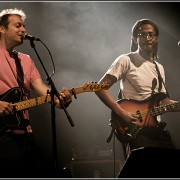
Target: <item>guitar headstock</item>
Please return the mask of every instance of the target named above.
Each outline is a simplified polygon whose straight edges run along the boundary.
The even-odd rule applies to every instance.
[[[89,82],[91,83],[85,83],[82,87],[84,92],[95,92],[105,89],[103,90],[107,90],[109,88],[109,84],[105,83]]]

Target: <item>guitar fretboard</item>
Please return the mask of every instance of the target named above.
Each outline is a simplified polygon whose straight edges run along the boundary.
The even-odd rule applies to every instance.
[[[48,96],[43,96],[27,100],[16,103],[15,110],[18,111],[30,108],[31,107],[32,107],[46,103],[50,102],[51,100],[51,99],[50,95],[46,95]]]
[[[30,108],[31,107],[32,107],[46,103],[52,102],[51,101],[51,95],[48,94],[47,96],[42,96],[38,97],[23,101],[15,103],[16,107],[15,105],[15,110],[18,111]],[[75,88],[71,88],[73,89],[68,90],[71,94],[72,95],[77,96],[75,95],[83,92],[94,92],[99,91],[103,89],[107,89],[108,88],[108,84],[101,84],[93,83],[89,83],[87,84],[83,84],[85,85]],[[57,98],[58,97],[54,97],[55,101]],[[60,91],[59,94],[63,92],[64,91]]]
[[[162,105],[164,106],[158,106],[153,109],[149,110],[149,113],[153,116],[161,115],[165,113],[179,108],[180,106],[180,102],[176,102],[172,104]]]

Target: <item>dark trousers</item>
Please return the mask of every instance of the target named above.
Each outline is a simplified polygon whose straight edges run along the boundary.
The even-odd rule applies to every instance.
[[[126,161],[125,162],[118,176],[120,178],[170,178],[179,177],[179,171],[178,167],[175,162],[179,162],[180,158],[180,152],[176,148],[172,140],[168,130],[156,128],[144,128],[138,136],[127,144],[123,143],[122,144]]]
[[[36,145],[34,137],[32,133],[21,134],[17,134],[11,133],[7,132],[9,133],[1,133],[0,136],[0,176],[9,178],[10,177],[24,177],[22,178],[34,177],[34,174],[40,172],[44,167],[43,157],[39,147]]]
[[[169,148],[175,148],[175,146],[171,138],[171,136],[168,130],[155,128],[151,127],[152,128],[144,128],[140,134],[131,142],[129,143],[131,151],[133,149],[144,147],[152,147]]]
[[[137,149],[144,147],[149,147],[166,148],[171,148],[175,149],[176,148],[173,142],[170,134],[168,130],[164,129],[157,128],[151,127],[145,127],[147,128],[143,128],[137,136],[137,137],[132,140],[128,143],[122,143],[121,142],[124,153],[125,160],[132,150]]]
[[[70,178],[72,177],[69,169],[60,169],[47,167],[44,162],[44,159],[42,153],[40,149],[36,144],[35,139],[32,133],[22,134],[17,134],[11,133],[7,132],[9,133],[0,133],[0,178]]]

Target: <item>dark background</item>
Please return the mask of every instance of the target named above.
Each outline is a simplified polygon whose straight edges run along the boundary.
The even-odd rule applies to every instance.
[[[40,38],[48,47],[53,57],[56,68],[55,74],[52,78],[58,90],[62,90],[63,86],[69,89],[81,86],[85,83],[92,81],[98,81],[117,56],[123,53],[128,53],[130,48],[131,28],[138,19],[149,18],[157,24],[160,30],[159,45],[159,62],[163,64],[166,71],[166,83],[172,99],[180,100],[180,70],[180,47],[177,46],[180,39],[180,23],[179,18],[180,2],[0,2],[0,9],[17,7],[24,10],[27,15],[26,26],[28,33]],[[73,101],[67,110],[76,126],[71,126],[63,110],[56,109],[56,122],[58,166],[60,168],[71,165],[72,153],[73,150],[80,154],[86,163],[81,168],[81,176],[86,177],[95,177],[95,175],[87,173],[89,168],[96,169],[103,166],[97,163],[100,157],[95,155],[98,152],[111,152],[112,156],[115,148],[116,157],[120,162],[116,168],[116,173],[119,171],[124,161],[121,145],[117,140],[107,143],[106,140],[110,133],[109,121],[111,112],[96,96],[93,92],[87,92],[77,95],[77,99],[73,99]],[[48,166],[54,166],[52,141],[51,108],[49,104],[45,104],[30,109],[31,124],[32,124],[37,141],[42,150]],[[171,133],[177,148],[180,148],[180,113],[167,113],[163,115],[163,121],[168,122],[167,128]],[[49,74],[51,74],[53,69],[50,57],[45,47],[39,42],[35,42],[36,48]],[[28,40],[17,49],[30,55],[34,60],[44,79],[46,82],[46,75],[37,57]],[[104,169],[107,173],[103,172],[105,177],[113,177],[113,170],[107,171],[109,168],[113,169],[113,163],[108,164],[106,161]],[[110,89],[116,100],[119,86],[118,83]],[[113,161],[113,156],[103,157],[101,159]],[[78,171],[78,166],[76,162],[73,171]],[[94,160],[95,164],[88,163],[88,160]],[[36,96],[32,92],[32,97]]]

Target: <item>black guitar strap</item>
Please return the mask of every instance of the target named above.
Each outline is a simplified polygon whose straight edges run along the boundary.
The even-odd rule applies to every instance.
[[[159,87],[158,92],[159,90],[159,93],[162,88],[162,83],[164,86],[168,97],[170,97],[170,96],[165,83],[160,73],[160,71],[156,62],[154,60],[153,62],[155,65],[157,71],[159,84]]]
[[[13,50],[11,54],[12,57],[15,61],[17,73],[17,81],[21,90],[21,91],[23,94],[23,99],[26,95],[25,93],[24,78],[24,74],[21,64],[20,60],[21,61],[18,57],[18,52],[14,50]],[[29,126],[29,121],[27,120],[23,119],[20,124],[19,129],[21,126],[24,130],[24,126],[25,128],[28,124]]]
[[[11,54],[15,61],[17,73],[17,81],[19,85],[19,86],[23,91],[24,87],[24,75],[23,70],[21,65],[20,60],[18,57],[18,55],[17,51],[13,50],[12,53],[13,54]]]

